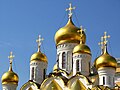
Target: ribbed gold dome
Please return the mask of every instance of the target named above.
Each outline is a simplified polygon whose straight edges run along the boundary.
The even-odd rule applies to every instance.
[[[40,52],[40,51],[38,52],[37,52],[32,55],[30,60],[33,61],[41,61],[49,63],[48,62],[46,55]]]
[[[78,53],[86,53],[91,55],[91,51],[89,47],[87,45],[83,44],[78,44],[80,45],[75,46],[73,50],[73,54]]]
[[[103,54],[96,59],[94,65],[95,63],[95,67],[98,69],[106,67],[111,67],[116,68],[117,67],[117,63],[116,59],[108,54],[107,50],[103,52]]]
[[[76,27],[73,23],[71,18],[68,20],[68,24],[67,22],[66,26],[63,27],[58,30],[55,35],[55,39],[56,45],[62,44],[65,43],[79,43],[80,39],[80,34],[79,36],[78,30],[81,28]],[[86,40],[86,36],[83,30],[83,37],[82,38],[84,44]]]
[[[4,73],[1,79],[2,80],[2,84],[8,84],[9,83],[14,84],[18,84],[19,78],[17,74],[12,71],[7,71],[9,72]]]

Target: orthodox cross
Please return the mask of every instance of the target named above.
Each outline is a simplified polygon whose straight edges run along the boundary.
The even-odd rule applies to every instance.
[[[38,44],[38,53],[40,50],[40,48],[42,41],[45,39],[41,38],[41,35],[39,35],[37,40],[36,41]]]
[[[80,35],[80,44],[82,44],[82,42],[83,32],[85,32],[85,28],[84,30],[82,26],[80,26],[80,30],[78,30],[78,32]]]
[[[12,63],[15,56],[14,56],[12,52],[10,52],[10,56],[8,56],[8,57],[10,61],[10,66],[9,70],[12,71]]]
[[[104,32],[103,41],[104,45],[106,45],[108,41],[107,39],[110,38],[110,35],[107,36],[107,32]]]
[[[97,44],[101,46],[101,54],[103,52],[106,47],[108,40],[106,39],[110,38],[110,35],[107,36],[107,32],[104,32],[104,36],[101,37],[101,42]]]
[[[77,7],[72,7],[72,4],[70,2],[69,6],[70,7],[65,10],[70,12],[69,13],[68,16],[69,14],[69,19],[72,15],[72,10],[73,10]]]

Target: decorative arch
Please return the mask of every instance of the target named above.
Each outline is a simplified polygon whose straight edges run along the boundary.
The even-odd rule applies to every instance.
[[[52,76],[49,77],[44,80],[40,87],[40,90],[53,90],[51,89],[55,90],[64,90],[65,84],[62,78],[58,76],[57,77],[52,75]],[[54,88],[51,88],[52,87]],[[56,88],[57,88],[58,89],[56,89]]]
[[[83,75],[82,75],[79,73],[77,74],[73,77],[70,78],[67,84],[68,88],[71,90],[87,90],[88,89],[90,84],[91,84],[88,78]],[[74,89],[76,88],[82,88],[80,89]]]
[[[38,88],[38,86],[33,82],[29,81],[23,85],[20,90],[37,90]]]
[[[71,90],[86,90],[86,88],[80,80],[78,80],[72,85]]]
[[[69,85],[68,86],[70,90],[88,90],[86,88],[80,80],[75,80],[74,82]]]
[[[54,80],[52,81],[51,82],[51,83],[45,87],[40,90],[63,90],[58,83]]]

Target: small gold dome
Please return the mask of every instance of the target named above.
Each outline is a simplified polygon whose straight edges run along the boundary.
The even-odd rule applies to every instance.
[[[1,79],[2,80],[2,84],[8,84],[9,83],[14,84],[18,84],[19,78],[17,74],[12,71],[7,71],[9,72],[4,73]]]
[[[55,35],[55,39],[56,45],[62,44],[65,43],[79,43],[80,41],[80,36],[78,32],[78,30],[81,28],[76,27],[72,21],[71,17],[68,21],[68,24],[67,22],[66,26],[63,27],[58,30]],[[82,38],[84,44],[86,40],[86,36],[83,30],[83,37]]]
[[[47,57],[44,55],[46,54],[44,54],[39,51],[40,52],[37,52],[32,55],[30,60],[33,61],[41,61],[49,63],[48,62]]]
[[[108,54],[107,50],[103,52],[103,54],[96,59],[94,65],[95,63],[95,67],[98,69],[106,67],[111,67],[116,68],[117,67],[117,63],[116,59]]]
[[[75,46],[73,50],[73,54],[78,53],[86,53],[91,55],[91,51],[89,47],[87,45],[83,44],[78,44],[80,45]]]

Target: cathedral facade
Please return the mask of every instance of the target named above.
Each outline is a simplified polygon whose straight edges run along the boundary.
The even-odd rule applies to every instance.
[[[87,45],[86,44],[87,34],[86,36],[85,30],[82,26],[79,28],[74,25],[72,18],[72,10],[76,8],[74,7],[70,4],[68,9],[65,10],[69,12],[68,15],[68,21],[66,25],[58,30],[55,35],[55,41],[57,53],[56,56],[57,56],[56,63],[53,68],[53,72],[48,75],[46,75],[47,68],[48,64],[48,61],[46,55],[41,52],[40,47],[43,40],[40,35],[36,41],[38,44],[38,51],[34,53],[31,57],[30,62],[30,79],[24,84],[23,85],[20,90],[119,90],[120,88],[120,59],[118,59],[110,55],[107,49],[108,39],[110,37],[105,31],[104,34],[101,38],[101,42],[99,44],[101,48],[101,55],[100,55],[95,59],[93,64],[91,64],[92,53],[89,46]],[[10,65],[9,70],[5,73],[3,74],[2,79],[1,78],[3,90],[17,90],[19,79],[18,75],[12,70],[12,61],[14,57],[14,56],[11,51],[9,58],[10,60]]]

